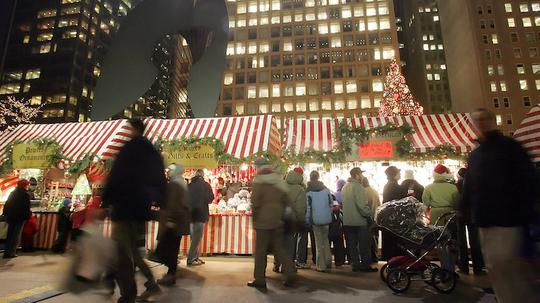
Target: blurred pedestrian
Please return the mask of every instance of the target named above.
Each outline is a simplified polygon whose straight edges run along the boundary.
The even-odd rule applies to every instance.
[[[197,170],[188,187],[191,209],[190,237],[191,241],[187,257],[187,266],[198,266],[206,263],[200,259],[199,250],[199,245],[204,233],[204,228],[209,219],[209,205],[215,199],[210,184],[204,180],[204,171],[201,169]]]
[[[71,213],[72,202],[70,198],[65,198],[60,207],[58,211],[57,218],[57,230],[58,236],[51,248],[51,251],[55,253],[61,254],[65,253],[70,235],[72,230]]]
[[[343,222],[345,231],[347,234],[347,245],[350,254],[352,265],[352,270],[355,272],[361,271],[366,272],[376,272],[377,268],[371,268],[372,260],[371,254],[372,238],[369,226],[373,223],[372,211],[369,205],[368,196],[362,184],[364,178],[362,174],[363,172],[360,168],[356,167],[350,170],[350,177],[343,189]]]
[[[282,265],[282,272],[285,276],[284,286],[289,286],[293,283],[294,275],[294,265],[290,257],[285,251],[282,238],[284,225],[284,219],[289,216],[292,211],[288,194],[289,189],[279,174],[275,173],[271,165],[267,159],[258,159],[255,164],[257,169],[257,175],[253,181],[252,196],[253,226],[256,234],[255,253],[254,280],[248,282],[246,286],[266,289],[266,273],[267,257],[268,253],[273,252],[274,256],[278,256]]]
[[[449,216],[444,215],[456,211],[459,203],[459,193],[457,188],[453,181],[452,175],[447,167],[439,163],[434,169],[433,176],[434,182],[426,187],[423,193],[422,202],[428,207],[430,215],[430,224],[434,225],[445,226],[448,222]],[[440,252],[441,264],[443,268],[454,273],[457,256],[454,247],[450,246],[443,246]],[[454,241],[456,237],[456,221],[449,222],[448,229],[452,235]]]
[[[8,228],[3,258],[6,259],[17,257],[16,251],[20,240],[24,222],[29,219],[31,215],[30,206],[30,197],[28,192],[30,185],[30,181],[23,179],[17,182],[17,186],[8,197],[3,209],[3,214],[8,225]]]
[[[390,166],[384,171],[387,177],[388,183],[384,186],[383,195],[383,203],[384,203],[405,198],[407,195],[407,190],[397,183],[401,178],[401,174],[399,169],[394,166]],[[399,239],[391,232],[384,230],[382,232],[382,259],[388,261],[393,257],[403,255],[402,251],[397,244]]]
[[[416,180],[415,179],[413,170],[405,170],[404,175],[404,179],[401,184],[402,188],[407,191],[407,195],[415,198],[421,202],[422,202],[422,198],[424,190],[424,186],[423,186]]]
[[[168,167],[169,182],[167,186],[166,198],[160,210],[159,230],[158,235],[159,242],[155,252],[156,255],[163,264],[167,266],[168,271],[162,278],[158,280],[158,284],[166,286],[170,286],[176,284],[176,277],[180,244],[183,235],[190,235],[190,221],[191,217],[188,193],[188,186],[183,178],[184,170],[182,164],[173,164]]]
[[[538,204],[538,182],[534,167],[529,157],[523,147],[513,139],[505,136],[497,129],[495,115],[487,109],[479,109],[473,113],[473,120],[479,132],[479,146],[471,152],[468,162],[468,169],[465,179],[462,207],[465,213],[470,212],[473,224],[479,227],[482,249],[492,285],[498,302],[502,303],[515,302],[525,303],[538,301],[540,297],[539,288],[533,284],[539,277],[538,272],[534,272],[530,263],[523,257],[524,253],[523,249],[528,244],[526,234],[530,223],[537,219],[535,208]]]
[[[306,221],[312,228],[314,233],[316,250],[317,251],[316,262],[317,271],[322,272],[328,272],[331,266],[331,257],[330,245],[328,240],[329,226],[332,221],[332,208],[333,200],[330,192],[323,183],[319,181],[320,177],[319,173],[313,170],[310,174],[310,180],[307,185],[306,193],[307,199],[307,204]]]
[[[377,208],[381,205],[380,198],[378,193],[375,189],[371,187],[368,179],[365,176],[362,180],[362,184],[367,195],[368,201],[371,211],[372,218],[375,219]],[[371,254],[373,263],[377,263],[379,258],[378,257],[378,250],[379,230],[375,224],[372,224],[370,230],[372,237]]]
[[[296,170],[292,170],[287,175],[285,179],[288,187],[288,193],[294,213],[295,223],[293,227],[289,228],[284,231],[284,243],[285,249],[293,261],[295,261],[298,236],[298,232],[305,230],[306,220],[305,222],[307,204],[306,206],[306,195],[303,183],[303,173],[300,173]],[[275,257],[274,271],[279,272],[281,271],[281,262],[278,257]]]
[[[469,274],[469,251],[467,243],[469,243],[473,271],[474,275],[482,275],[486,273],[482,270],[485,266],[482,254],[479,236],[478,227],[472,224],[471,216],[469,212],[465,213],[461,212],[457,222],[457,237],[459,252],[458,264],[459,272],[463,274]],[[462,195],[463,193],[464,180],[467,170],[466,168],[460,168],[458,171],[456,185],[460,194],[460,211],[464,211]]]
[[[112,238],[117,244],[117,266],[114,275],[120,289],[119,303],[134,302],[137,295],[137,289],[135,281],[135,265],[142,260],[138,247],[141,239],[144,239],[145,224],[151,217],[151,206],[161,206],[167,186],[164,167],[162,157],[149,140],[143,136],[145,128],[144,122],[137,119],[129,120],[132,131],[132,139],[124,145],[117,155],[105,186],[102,198],[102,208],[111,208],[112,232]],[[159,293],[159,289],[152,275],[146,284],[146,291],[155,294]],[[146,270],[144,264],[137,264]],[[148,270],[147,274],[152,272]]]

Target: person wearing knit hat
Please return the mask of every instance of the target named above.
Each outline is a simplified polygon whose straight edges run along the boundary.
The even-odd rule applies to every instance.
[[[438,225],[446,225],[446,220],[439,220],[440,217],[447,213],[457,211],[460,197],[458,190],[455,184],[451,183],[452,177],[449,169],[445,166],[439,163],[435,168],[433,174],[434,182],[426,187],[423,194],[422,201],[430,210],[430,223],[433,224],[438,221]],[[454,253],[449,251],[441,252],[441,262],[444,269],[454,272],[455,270],[455,264],[457,257]],[[450,227],[454,238],[456,226],[454,222]]]
[[[409,169],[410,170],[405,170],[404,175],[404,181],[402,181],[401,186],[403,188],[407,191],[407,195],[415,198],[421,202],[422,202],[422,197],[424,189],[424,185],[423,187],[417,180],[416,181],[414,175],[414,171]]]
[[[21,237],[22,229],[25,221],[29,219],[31,215],[30,206],[30,197],[28,191],[30,184],[29,180],[21,179],[18,183],[16,188],[9,196],[4,206],[3,211],[8,227],[7,235],[3,257],[6,259],[17,257],[16,250]]]

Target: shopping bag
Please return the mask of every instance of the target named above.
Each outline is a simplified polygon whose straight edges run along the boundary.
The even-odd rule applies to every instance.
[[[80,293],[93,288],[97,287],[102,278],[114,265],[116,261],[116,246],[113,240],[103,236],[103,221],[95,221],[94,223],[88,224],[82,227],[84,233],[75,245],[73,258],[62,286],[64,290],[74,293]]]

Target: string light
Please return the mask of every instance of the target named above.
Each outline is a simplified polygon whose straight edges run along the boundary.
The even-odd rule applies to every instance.
[[[0,131],[7,130],[13,130],[17,126],[21,124],[32,124],[34,119],[42,112],[40,107],[31,107],[29,102],[22,99],[18,100],[10,95],[6,100],[2,100],[0,103]]]
[[[407,85],[404,77],[401,73],[400,68],[396,60],[392,59],[390,66],[390,70],[386,78],[384,89],[383,97],[379,111],[379,116],[383,117],[394,116],[402,116],[423,115],[423,108],[419,103],[415,101],[412,94]]]

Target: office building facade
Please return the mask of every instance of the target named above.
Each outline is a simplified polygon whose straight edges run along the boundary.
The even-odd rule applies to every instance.
[[[531,107],[540,102],[540,1],[536,0],[521,1],[515,0],[438,0],[444,43],[446,50],[448,71],[452,98],[452,107],[454,111],[469,112],[479,107],[487,108],[495,112],[498,125],[503,132],[510,134],[516,129]]]
[[[216,113],[222,116],[264,114],[272,113],[278,117],[278,124],[282,124],[285,118],[292,117],[302,118],[347,117],[366,115],[376,115],[382,97],[386,71],[392,58],[399,59],[394,6],[391,0],[352,1],[345,0],[227,0],[230,33],[225,71],[220,99]]]
[[[446,55],[441,31],[439,11],[436,0],[394,0],[398,22],[398,38],[401,45],[400,52],[403,65],[403,72],[415,99],[421,103],[426,113],[443,113],[451,111],[451,97],[447,71]]]

